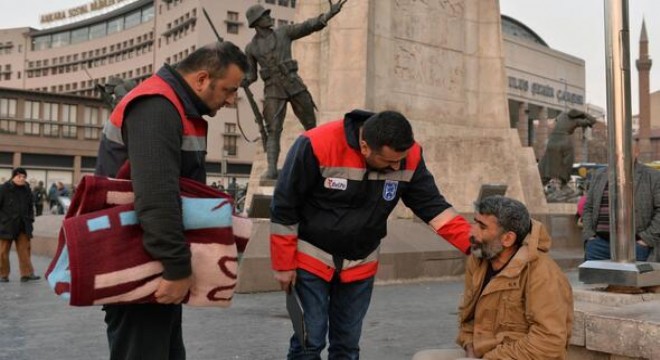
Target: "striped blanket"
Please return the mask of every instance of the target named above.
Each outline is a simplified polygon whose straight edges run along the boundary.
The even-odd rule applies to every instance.
[[[142,231],[133,207],[134,196],[130,180],[121,180],[95,176],[85,176],[78,187],[60,231],[57,252],[46,273],[46,278],[56,294],[69,301],[70,305],[79,306],[107,304],[155,302],[154,294],[161,278],[163,268],[160,262],[151,258],[142,245]],[[184,232],[192,253],[193,285],[184,303],[193,306],[216,306],[225,307],[230,305],[237,279],[237,248],[232,232],[232,199],[226,194],[189,179],[180,178]]]

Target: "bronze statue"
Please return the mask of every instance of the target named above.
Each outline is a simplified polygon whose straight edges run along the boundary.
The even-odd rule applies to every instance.
[[[253,5],[245,12],[250,27],[256,29],[256,34],[246,48],[246,52],[250,65],[250,70],[246,73],[243,86],[246,88],[257,79],[257,69],[264,83],[264,90],[265,100],[263,108],[263,115],[267,128],[266,150],[268,167],[263,177],[267,179],[276,179],[278,175],[277,164],[280,151],[280,141],[286,110],[286,104],[290,103],[296,116],[306,130],[316,127],[315,105],[311,96],[302,80],[298,74],[298,64],[291,56],[291,45],[293,41],[311,34],[324,28],[330,19],[338,13],[347,0],[339,0],[335,3],[329,0],[330,8],[328,12],[300,23],[283,25],[273,29],[274,20],[270,17],[270,10],[265,8],[260,4]]]
[[[562,188],[569,182],[574,159],[574,153],[573,142],[571,136],[576,128],[580,127],[584,128],[593,126],[596,121],[595,117],[582,111],[576,109],[572,109],[561,113],[556,119],[555,127],[549,137],[545,153],[538,166],[544,186],[552,179],[558,179]]]
[[[127,79],[125,80],[114,76],[109,78],[107,82],[103,85],[97,84],[102,99],[108,109],[112,111],[122,98],[131,90],[137,85],[135,81],[131,79]]]

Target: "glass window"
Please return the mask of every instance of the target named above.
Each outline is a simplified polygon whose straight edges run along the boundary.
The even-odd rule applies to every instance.
[[[52,47],[54,48],[69,45],[70,41],[70,37],[71,33],[68,31],[64,32],[60,32],[60,33],[53,34],[52,41]]]
[[[104,21],[103,23],[94,25],[90,27],[90,31],[89,36],[90,39],[95,39],[100,38],[106,36],[106,29],[107,25]]]
[[[40,102],[34,101],[25,101],[24,106],[24,119],[29,120],[39,120],[39,114]],[[40,124],[37,122],[32,122],[26,121],[24,124],[24,133],[28,135],[40,135]]]
[[[33,39],[32,49],[36,51],[37,50],[41,50],[50,48],[51,44],[51,37],[50,35],[46,35],[44,36],[40,36]]]
[[[99,129],[94,126],[99,124],[99,109],[96,107],[85,106],[84,111],[84,124],[87,125],[84,129],[84,139],[99,139]]]
[[[236,133],[236,124],[234,123],[225,123],[225,133],[233,134]]]
[[[46,121],[57,122],[59,118],[59,104],[55,103],[50,103],[46,102],[44,105],[44,113],[43,120]],[[54,125],[44,124],[43,132],[45,136],[49,136],[58,137],[59,135],[59,125]]]
[[[89,27],[86,27],[82,28],[76,29],[71,32],[71,44],[74,44],[86,41],[89,39]]]
[[[116,32],[122,31],[124,27],[124,18],[122,17],[118,17],[120,18],[113,19],[108,22],[107,27],[107,33],[110,34]]]
[[[225,155],[229,155],[233,156],[237,155],[237,137],[233,135],[226,135],[222,138],[224,138],[224,151]]]
[[[289,5],[289,0],[278,0],[278,5],[283,6],[284,6],[288,7]]]
[[[16,109],[17,99],[12,99],[0,98],[0,133],[16,133],[16,120],[8,120],[16,117]]]
[[[153,5],[152,5],[142,9],[142,20],[141,18],[142,23],[147,22],[153,19],[154,15],[154,9]]]
[[[63,107],[62,118],[62,123],[74,124],[73,126],[69,126],[63,125],[62,128],[62,133],[63,137],[71,138],[75,138],[77,135],[77,126],[75,126],[76,122],[77,114],[77,105],[71,105],[65,104],[61,107]]]
[[[127,29],[131,28],[140,24],[141,18],[141,13],[138,9],[138,11],[133,12],[125,16],[124,28]]]

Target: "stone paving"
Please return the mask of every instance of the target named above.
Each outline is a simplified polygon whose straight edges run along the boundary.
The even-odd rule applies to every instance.
[[[108,359],[108,353],[101,307],[73,308],[53,294],[45,281],[21,284],[15,271],[7,283],[0,284],[0,360],[35,360],[50,359],[77,360]],[[371,306],[365,320],[361,345],[361,358],[368,360],[396,360],[409,359],[416,350],[431,347],[452,347],[456,332],[456,311],[458,299],[462,290],[462,281],[459,277],[440,280],[410,283],[380,284],[375,288]],[[184,339],[190,360],[233,359],[259,360],[264,359],[284,359],[291,329],[284,305],[284,295],[280,292],[272,293],[237,294],[232,307],[225,309],[194,308],[184,307]],[[33,260],[37,273],[42,274],[50,261],[47,257],[35,256]],[[17,263],[16,253],[11,253],[12,266]],[[577,275],[574,271],[569,274],[574,283]]]

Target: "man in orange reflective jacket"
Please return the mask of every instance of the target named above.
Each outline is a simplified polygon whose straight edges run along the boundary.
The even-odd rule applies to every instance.
[[[414,141],[411,125],[402,114],[389,110],[377,114],[356,110],[345,115],[343,120],[328,123],[306,132],[296,140],[289,152],[276,186],[271,207],[271,256],[275,277],[285,291],[296,290],[304,310],[308,339],[304,345],[295,336],[291,338],[289,358],[318,359],[325,345],[325,337],[329,334],[329,358],[355,359],[359,358],[359,341],[363,319],[369,306],[375,275],[377,271],[380,240],[386,236],[387,219],[400,199],[421,219],[426,222],[441,236],[464,253],[469,253],[470,224],[455,211],[440,193],[431,174],[425,166],[420,145]]]

